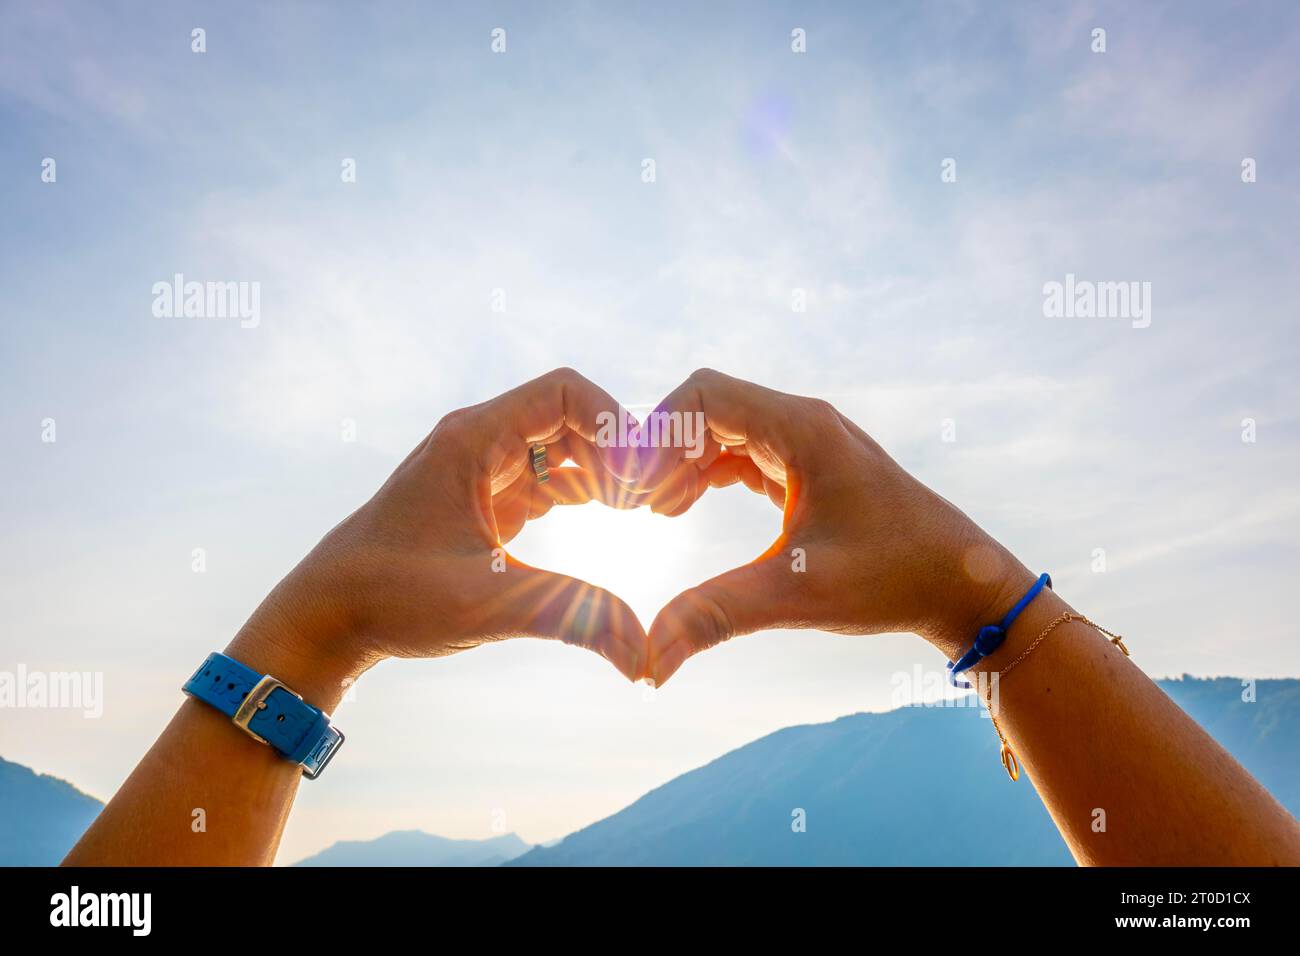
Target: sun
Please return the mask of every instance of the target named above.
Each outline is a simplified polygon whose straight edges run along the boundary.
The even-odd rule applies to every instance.
[[[508,547],[510,554],[530,565],[573,576],[611,591],[628,603],[647,629],[658,610],[680,591],[691,585],[690,573],[698,529],[693,529],[691,522],[655,514],[648,509],[618,510],[591,503],[579,506],[557,506],[541,519],[530,521]]]

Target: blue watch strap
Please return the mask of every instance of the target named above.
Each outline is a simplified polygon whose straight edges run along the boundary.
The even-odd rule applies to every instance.
[[[302,765],[304,775],[313,780],[318,776],[345,739],[321,710],[303,701],[299,695],[268,675],[262,675],[227,656],[213,652],[183,687],[183,691],[220,711],[251,736],[271,746],[292,762]]]

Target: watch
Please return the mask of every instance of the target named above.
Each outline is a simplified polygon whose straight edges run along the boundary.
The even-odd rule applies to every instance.
[[[303,700],[301,696],[270,675],[263,675],[220,653],[213,652],[182,688],[185,693],[213,707],[230,718],[235,725],[259,742],[271,746],[287,759],[302,766],[303,774],[308,780],[317,778],[345,740],[344,735],[331,725],[327,714]]]

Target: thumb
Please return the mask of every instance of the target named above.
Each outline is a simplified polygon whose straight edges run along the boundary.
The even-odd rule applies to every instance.
[[[677,595],[657,615],[649,630],[647,681],[655,686],[662,686],[690,656],[737,636],[771,628],[806,626],[797,621],[797,603],[792,600],[793,587],[790,566],[784,561],[765,556],[756,561],[721,574]]]
[[[594,651],[609,661],[632,682],[644,675],[646,636],[643,626],[627,604],[611,592],[576,578],[529,566],[511,557],[507,562],[505,573],[492,576],[500,582],[482,606],[487,610],[480,627],[486,633],[502,637],[531,636],[558,640]]]

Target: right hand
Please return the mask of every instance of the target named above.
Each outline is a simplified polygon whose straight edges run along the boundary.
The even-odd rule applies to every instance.
[[[904,471],[865,432],[823,400],[792,396],[705,369],[695,372],[657,407],[656,412],[702,413],[711,438],[702,457],[692,461],[681,448],[641,448],[637,491],[650,492],[649,502],[657,511],[680,515],[709,488],[741,482],[783,509],[782,532],[774,544],[755,560],[680,593],[659,612],[648,632],[649,680],[661,686],[691,655],[738,635],[774,628],[808,628],[848,634],[912,631],[928,639],[953,660],[970,642],[982,624],[997,620],[1035,579],[1018,561],[959,510]],[[803,549],[806,570],[795,571],[794,548]]]

